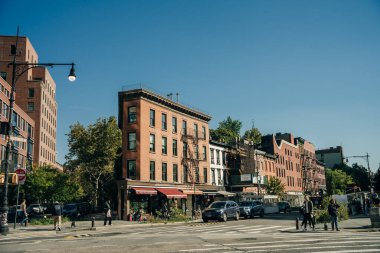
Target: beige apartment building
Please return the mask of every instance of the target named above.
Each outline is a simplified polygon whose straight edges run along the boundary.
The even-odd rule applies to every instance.
[[[48,70],[44,67],[32,68],[28,69],[20,65],[16,70],[17,77],[16,84],[16,89],[17,93],[16,100],[16,104],[34,120],[35,126],[33,164],[44,165],[44,164],[51,165],[61,170],[63,167],[56,162],[56,152],[57,111],[56,92],[56,85]],[[15,48],[16,40],[16,36],[0,36],[0,76],[9,83],[12,81],[12,67],[8,65],[13,59],[15,53],[17,63],[38,63],[38,55],[27,37],[19,37],[17,52]]]
[[[119,127],[122,131],[122,178],[117,181],[118,189],[118,212],[121,219],[125,219],[140,207],[147,213],[154,214],[156,210],[161,210],[163,205],[175,206],[188,213],[202,205],[202,197],[203,191],[212,190],[216,187],[211,185],[209,151],[209,123],[211,117],[203,113],[145,89],[141,88],[119,92]]]

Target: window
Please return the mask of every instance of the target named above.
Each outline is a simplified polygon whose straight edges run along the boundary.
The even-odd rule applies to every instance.
[[[212,179],[212,185],[215,185],[216,184],[215,179],[216,179],[215,176],[215,169],[211,169]]]
[[[205,141],[206,139],[206,130],[205,126],[202,126],[202,136]]]
[[[155,180],[155,161],[150,161],[150,180]]]
[[[217,164],[220,165],[220,151],[218,150],[216,150],[216,156]]]
[[[16,45],[11,45],[11,55],[16,55]]]
[[[34,110],[34,102],[28,102],[27,107],[27,111],[29,112],[33,112]]]
[[[194,124],[194,136],[197,140],[198,138],[198,126],[195,122]]]
[[[177,140],[175,139],[173,139],[172,148],[173,152],[173,156],[177,156],[178,155],[177,152],[178,154],[177,149]]]
[[[167,130],[167,115],[163,113],[162,116],[162,130]]]
[[[195,179],[198,184],[200,181],[199,167],[196,167],[195,170]]]
[[[183,135],[187,135],[187,123],[184,119],[182,122],[182,133]]]
[[[154,134],[150,134],[150,152],[155,152],[155,136]]]
[[[204,161],[207,160],[207,156],[206,153],[207,151],[206,146],[203,146],[202,149],[203,150],[202,153],[202,158]]]
[[[167,163],[162,163],[162,181],[167,181]]]
[[[211,164],[214,164],[214,149],[210,149],[211,157]]]
[[[183,142],[183,157],[186,158],[188,157],[188,146],[186,142]]]
[[[194,145],[194,149],[195,157],[198,161],[199,159],[199,155],[198,146],[196,145]]]
[[[167,138],[166,137],[162,137],[162,154],[167,154]]]
[[[137,120],[136,107],[134,106],[130,106],[132,107],[128,107],[128,123],[135,123]]]
[[[155,125],[155,111],[152,109],[150,109],[150,127],[154,127]]]
[[[177,164],[173,164],[173,180],[174,182],[178,182],[178,166]]]
[[[128,177],[132,179],[136,179],[136,160],[127,160]]]
[[[29,88],[28,91],[28,97],[31,98],[35,96],[35,89],[33,88]]]
[[[222,151],[222,164],[225,165],[226,165],[226,156],[225,151]]]
[[[183,182],[188,182],[188,168],[189,167],[185,166],[183,168]]]
[[[207,168],[203,168],[204,183],[206,184],[208,180],[207,173]]]
[[[128,133],[128,150],[136,150],[136,133]]]
[[[173,133],[177,133],[177,118],[176,117],[172,117],[172,131]]]
[[[0,72],[0,77],[2,77],[5,81],[7,77],[7,73],[5,72]]]

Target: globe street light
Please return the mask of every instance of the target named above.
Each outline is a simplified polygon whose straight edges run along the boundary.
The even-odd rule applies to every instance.
[[[8,67],[12,66],[12,74],[11,91],[9,100],[10,104],[9,107],[8,122],[4,122],[6,131],[5,134],[7,141],[5,157],[4,185],[3,195],[1,204],[0,209],[0,233],[6,235],[9,231],[8,220],[7,215],[8,217],[8,175],[10,168],[10,164],[9,160],[11,153],[11,135],[13,132],[12,120],[13,110],[15,99],[14,95],[17,79],[23,74],[30,69],[34,68],[43,67],[52,67],[57,65],[66,66],[71,66],[70,72],[68,77],[69,81],[75,81],[76,77],[74,68],[75,64],[73,63],[36,63],[20,62],[16,62],[16,58],[17,54],[15,52],[13,59],[13,61],[8,64]],[[19,33],[19,27],[17,31],[15,50],[17,52]],[[17,202],[16,204],[16,215],[17,213]]]

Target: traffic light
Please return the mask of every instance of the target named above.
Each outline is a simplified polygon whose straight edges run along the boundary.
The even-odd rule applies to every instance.
[[[18,182],[18,175],[15,173],[10,173],[11,181],[12,179],[11,184],[16,184],[17,186]]]
[[[17,185],[18,183],[18,175],[15,173],[9,173],[8,176],[8,183],[13,185]],[[2,172],[2,174],[0,174],[0,184],[4,184],[4,180],[5,176]]]
[[[0,184],[4,184],[4,179],[5,175],[4,174],[0,174]]]

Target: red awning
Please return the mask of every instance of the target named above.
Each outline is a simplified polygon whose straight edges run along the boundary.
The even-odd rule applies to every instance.
[[[168,198],[187,198],[187,195],[179,191],[178,189],[174,188],[156,188],[157,191],[163,194]]]
[[[157,191],[153,188],[145,187],[132,187],[132,188],[136,193],[138,195],[157,195]]]

